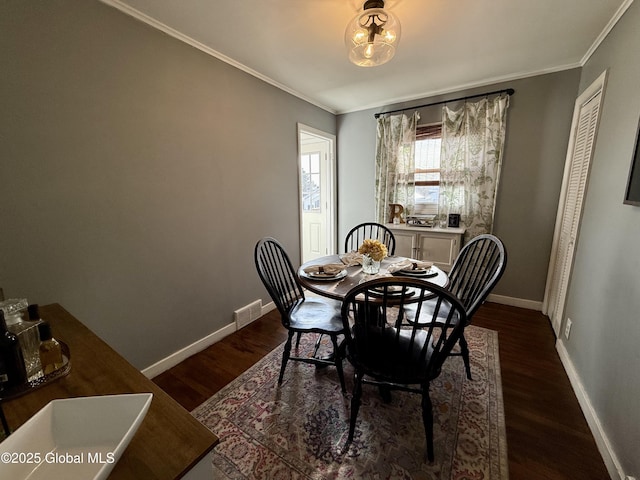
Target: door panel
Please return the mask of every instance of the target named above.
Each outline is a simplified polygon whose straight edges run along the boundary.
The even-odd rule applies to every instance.
[[[427,261],[433,261],[436,266],[446,271],[450,269],[454,261],[458,251],[457,247],[458,243],[458,239],[454,236],[443,236],[429,235],[422,234],[419,238],[420,246],[420,259]]]
[[[333,149],[334,141],[332,137],[310,128],[299,125],[299,167],[301,220],[300,225],[302,263],[329,254],[335,253],[334,227],[335,221],[335,170]]]
[[[561,197],[559,205],[544,302],[542,311],[549,316],[556,336],[560,335],[562,320],[579,231],[581,216],[596,136],[599,116],[606,76],[606,72],[576,100],[571,136],[569,144]]]
[[[403,232],[395,230],[393,232],[395,240],[395,251],[396,255],[411,258],[416,258],[416,253],[417,245],[415,244],[416,234],[413,232]]]
[[[317,222],[309,223],[309,250],[312,254],[320,256],[324,255],[323,248],[326,248],[326,243],[322,237],[323,228],[322,224]]]

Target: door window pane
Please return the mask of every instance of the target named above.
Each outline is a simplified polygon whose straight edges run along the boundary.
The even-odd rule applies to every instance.
[[[302,201],[302,205],[303,211],[318,211],[321,209],[320,194],[320,152],[312,152],[314,153],[302,154],[301,157]]]

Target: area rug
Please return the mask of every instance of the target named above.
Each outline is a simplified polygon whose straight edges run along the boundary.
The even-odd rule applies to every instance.
[[[393,391],[391,403],[385,403],[374,386],[365,385],[354,440],[346,450],[353,371],[348,362],[344,363],[348,395],[342,395],[335,368],[317,369],[312,365],[289,361],[282,386],[277,384],[282,352],[282,345],[193,411],[195,417],[219,437],[220,442],[213,452],[214,479],[408,479],[504,480],[508,478],[507,451],[498,349],[497,332],[471,326],[464,331],[469,344],[473,381],[466,378],[461,357],[450,357],[446,362],[442,373],[431,385],[434,416],[435,462],[424,462],[426,445],[422,420],[420,395]],[[301,343],[299,352],[311,351],[313,338],[309,335]]]

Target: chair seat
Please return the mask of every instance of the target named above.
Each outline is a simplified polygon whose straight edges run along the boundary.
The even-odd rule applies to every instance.
[[[417,303],[405,305],[404,310],[407,320],[421,325],[425,325],[431,323],[433,319],[433,315],[436,308],[437,299],[431,299],[421,303],[420,308],[420,317],[416,320],[418,305]],[[436,318],[436,322],[443,323],[447,318],[450,312],[450,305],[443,303],[438,311]],[[458,324],[459,316],[455,311],[453,317],[449,325],[454,326]]]
[[[332,302],[326,302],[319,298],[310,297],[294,306],[289,315],[290,324],[289,328],[296,331],[303,332],[336,333],[341,333],[343,330],[343,324],[340,309],[340,304]]]
[[[382,329],[370,330],[367,336],[367,347],[363,349],[358,348],[358,339],[348,351],[349,359],[363,366],[364,373],[378,380],[398,383],[415,384],[424,382],[429,376],[428,367],[433,349],[432,340],[425,331],[418,331],[413,333],[413,339],[411,330],[400,330],[399,335],[397,329],[393,327],[389,327]],[[428,342],[427,351],[423,353],[424,343]]]

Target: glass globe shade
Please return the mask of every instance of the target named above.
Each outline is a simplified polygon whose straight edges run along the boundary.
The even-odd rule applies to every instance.
[[[394,55],[400,39],[401,30],[399,21],[395,15],[387,10],[380,8],[369,8],[361,12],[350,21],[345,31],[345,44],[347,48],[350,61],[359,66],[368,67],[381,65],[389,61]]]

